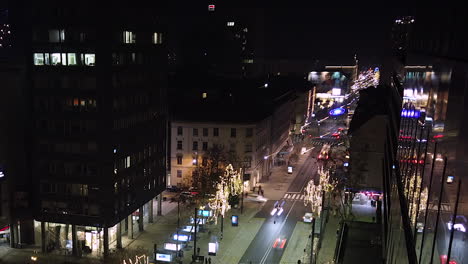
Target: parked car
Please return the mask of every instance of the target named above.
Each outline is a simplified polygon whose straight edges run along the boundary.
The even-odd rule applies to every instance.
[[[313,218],[313,214],[311,213],[305,213],[305,215],[303,217],[303,221],[306,223],[311,223]]]
[[[192,198],[193,196],[191,192],[187,191],[184,191],[180,193],[181,196],[185,196],[187,198]]]
[[[172,185],[173,186],[169,186],[165,189],[169,192],[179,192],[180,190],[181,189],[176,186]]]

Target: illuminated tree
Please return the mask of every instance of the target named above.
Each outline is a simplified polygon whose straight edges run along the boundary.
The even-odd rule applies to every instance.
[[[308,206],[310,203],[311,209],[315,216],[320,217],[322,209],[322,205],[324,197],[324,194],[329,194],[335,189],[336,185],[336,181],[330,181],[330,174],[328,170],[324,170],[322,166],[318,169],[319,179],[319,184],[315,186],[313,178],[311,179],[305,189],[304,194],[304,206]]]
[[[410,203],[408,208],[411,219],[412,225],[416,224],[418,212],[418,201],[419,203],[419,213],[425,209],[426,204],[428,197],[428,191],[427,187],[421,191],[420,189],[422,178],[419,174],[413,173],[410,178],[408,188],[405,188],[405,192],[406,196]]]
[[[369,70],[360,72],[360,73],[357,79],[352,86],[352,90],[356,92],[357,91],[367,88],[371,86],[378,86],[380,77],[380,73],[377,69],[377,71],[370,69]]]
[[[216,191],[214,197],[210,199],[208,204],[213,213],[212,219],[217,223],[217,217],[220,216],[224,217],[226,213],[231,207],[229,201],[231,197],[235,196],[242,195],[243,182],[242,181],[242,175],[241,171],[238,172],[234,170],[230,163],[226,168],[224,173],[219,182],[216,186]]]

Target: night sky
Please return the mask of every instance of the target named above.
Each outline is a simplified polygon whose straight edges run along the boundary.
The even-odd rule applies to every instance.
[[[385,50],[386,41],[390,38],[392,22],[399,16],[412,14],[408,7],[389,7],[381,3],[363,3],[359,2],[345,5],[335,2],[310,5],[293,5],[286,3],[276,5],[270,4],[262,6],[252,4],[241,8],[264,10],[265,48],[266,56],[275,59],[319,60],[323,64],[352,64],[356,52],[361,66],[366,67],[376,66],[382,62],[381,58]],[[207,15],[207,6],[200,5],[198,1],[191,6],[175,6],[173,10],[184,28],[191,24],[187,20],[197,13]],[[210,4],[216,4],[217,1],[209,1]],[[227,3],[223,1],[222,5],[226,8]]]
[[[269,48],[269,53],[286,58],[318,59],[327,63],[352,63],[354,54],[358,53],[358,58],[363,66],[376,64],[381,62],[380,58],[383,54],[386,42],[390,35],[392,22],[397,16],[407,13],[405,9],[374,9],[352,8],[329,8],[321,7],[315,8],[310,7],[306,8],[277,8],[271,9],[271,16],[267,19],[270,26],[267,43],[274,43]]]

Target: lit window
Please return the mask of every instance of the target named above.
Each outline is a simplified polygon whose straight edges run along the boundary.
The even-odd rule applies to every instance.
[[[231,27],[235,25],[235,22],[227,22],[227,26]]]
[[[131,160],[130,156],[127,156],[125,160],[125,168],[129,168],[131,165]]]
[[[207,98],[207,93],[205,92],[203,93],[202,94],[202,98]]]
[[[66,64],[71,65],[77,65],[76,57],[76,53],[67,53],[67,61],[68,63]]]
[[[95,66],[95,54],[84,54],[84,64],[88,66]]]
[[[44,65],[44,54],[42,53],[34,53],[34,65]]]
[[[51,56],[51,65],[62,65],[61,60],[61,54],[59,53],[52,53]]]
[[[156,44],[162,44],[162,38],[163,36],[162,35],[164,34],[155,32],[154,34],[153,32],[153,43]]]
[[[135,43],[136,41],[136,34],[134,32],[128,31],[124,31],[123,34],[123,42],[126,43]]]
[[[243,62],[244,63],[248,64],[252,64],[253,63],[253,59],[244,59]]]

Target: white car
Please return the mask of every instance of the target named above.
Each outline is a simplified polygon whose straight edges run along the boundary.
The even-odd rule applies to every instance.
[[[311,223],[313,218],[313,214],[311,213],[305,213],[305,215],[303,217],[303,221],[306,223]]]

